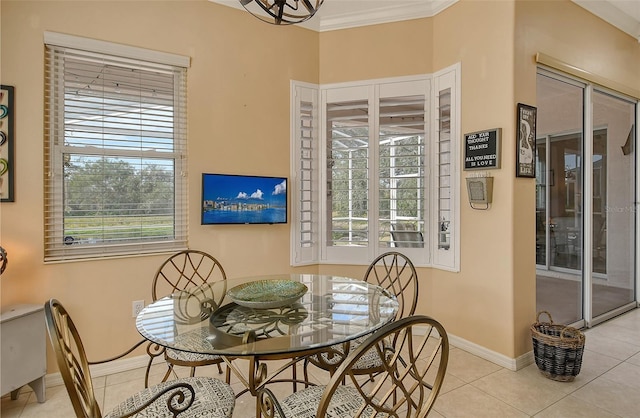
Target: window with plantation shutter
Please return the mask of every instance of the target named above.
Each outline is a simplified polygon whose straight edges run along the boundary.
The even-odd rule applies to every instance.
[[[367,246],[369,241],[369,212],[368,208],[369,174],[369,134],[370,130],[368,102],[363,100],[331,102],[326,104],[327,126],[327,211],[330,224],[327,230],[327,246]]]
[[[294,213],[296,233],[292,233],[292,246],[297,254],[304,254],[305,246],[310,252],[305,260],[314,259],[321,263],[350,264],[367,264],[378,255],[388,251],[397,251],[409,256],[416,265],[437,267],[449,270],[459,269],[459,181],[458,168],[459,152],[455,139],[458,135],[459,118],[457,92],[459,70],[457,65],[434,75],[415,76],[305,87],[308,91],[319,92],[319,111],[316,115],[314,101],[302,99],[301,89],[293,89],[292,114],[292,176],[300,179],[299,198],[293,203],[300,206]],[[303,258],[292,255],[293,264],[304,264]],[[319,126],[319,140],[314,136],[315,126]]]
[[[392,250],[405,253],[418,263],[425,264],[429,261],[428,243],[425,239],[430,225],[425,221],[429,213],[427,175],[425,161],[429,82],[428,77],[405,77],[401,78],[326,86],[322,90],[326,147],[326,197],[325,201],[326,231],[323,259],[341,262],[366,261],[384,252]]]
[[[187,245],[186,134],[186,70],[189,60],[184,57],[98,41],[46,32],[45,37],[46,52],[45,143],[45,261],[56,261],[141,254],[182,249]]]
[[[425,221],[427,200],[426,193],[425,158],[427,85],[426,81],[381,86],[379,105],[378,163],[379,169],[378,193],[379,197],[379,226],[378,230],[379,244],[380,248],[425,248],[424,240],[427,225]]]

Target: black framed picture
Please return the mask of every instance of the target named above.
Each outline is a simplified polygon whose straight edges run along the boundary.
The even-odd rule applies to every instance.
[[[535,178],[535,164],[536,150],[535,146],[536,132],[536,124],[537,110],[535,107],[520,103],[517,104],[517,128],[516,167],[516,177],[524,177]]]
[[[14,104],[14,86],[1,85],[0,88],[0,202],[14,202]]]

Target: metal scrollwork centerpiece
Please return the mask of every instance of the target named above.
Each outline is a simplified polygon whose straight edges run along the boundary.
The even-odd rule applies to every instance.
[[[254,340],[259,339],[270,338],[289,334],[289,327],[295,326],[305,320],[308,315],[306,308],[301,304],[297,303],[290,306],[284,306],[279,308],[267,309],[257,309],[240,306],[234,303],[232,303],[223,307],[214,314],[211,318],[211,324],[218,330],[230,335],[243,336],[250,330],[254,335]]]

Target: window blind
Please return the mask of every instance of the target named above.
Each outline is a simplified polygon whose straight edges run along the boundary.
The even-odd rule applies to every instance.
[[[437,144],[438,172],[437,176],[438,180],[438,186],[437,190],[438,196],[438,249],[449,250],[451,243],[451,224],[452,218],[451,195],[451,118],[451,89],[446,89],[439,92],[438,103],[438,116],[439,124]]]
[[[312,102],[306,101],[300,101],[300,164],[299,178],[300,230],[300,243],[302,247],[311,247],[314,242],[314,236],[316,232],[314,226],[317,222],[315,218],[318,215],[314,212],[313,199],[315,176],[313,163],[315,158],[315,140],[318,140],[314,136],[315,130],[313,124],[313,116],[314,106]]]
[[[460,65],[456,64],[435,74],[433,80],[433,98],[432,102],[435,121],[433,126],[434,146],[431,160],[433,167],[431,204],[434,212],[431,221],[433,233],[430,241],[433,247],[432,260],[434,267],[452,271],[459,271],[460,265],[460,168],[460,147],[456,140],[460,134]]]
[[[317,263],[320,238],[319,227],[319,156],[320,148],[318,134],[318,86],[300,82],[292,82],[292,107],[294,111],[292,117],[291,169],[292,187],[291,203],[293,216],[291,225],[292,243],[292,265]]]
[[[379,110],[379,241],[380,247],[424,247],[424,203],[425,199],[424,168],[425,140],[425,111],[426,99],[425,95],[387,98],[380,99]]]
[[[327,200],[327,209],[329,214],[330,226],[327,231],[329,235],[326,242],[333,246],[368,246],[369,236],[368,194],[369,186],[368,182],[369,136],[369,108],[368,99],[351,101],[327,103],[327,121],[328,125],[327,152],[327,169],[328,173]]]
[[[187,245],[186,134],[186,68],[56,45],[46,45],[45,148],[45,261],[53,261],[138,254],[181,249]]]

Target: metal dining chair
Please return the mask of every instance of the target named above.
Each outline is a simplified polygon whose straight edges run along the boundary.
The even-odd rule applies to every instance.
[[[193,320],[199,322],[203,319],[201,315],[208,315],[220,306],[225,295],[226,287],[224,287],[216,294],[203,285],[217,281],[226,281],[226,274],[220,262],[208,253],[196,250],[184,250],[173,255],[163,262],[156,272],[152,284],[152,298],[154,302],[159,299],[176,292],[200,287],[198,291],[193,291],[193,297],[200,297],[202,309],[198,312],[180,311],[181,306],[177,307],[177,315],[181,315],[181,320],[186,324]],[[224,360],[218,355],[203,354],[193,353],[166,348],[150,342],[147,348],[147,352],[150,356],[145,377],[145,386],[149,386],[149,378],[152,366],[156,357],[164,355],[168,368],[161,382],[167,381],[175,366],[191,367],[190,376],[195,376],[196,367],[211,365],[217,365],[219,373],[222,373],[221,364]],[[230,372],[225,376],[228,384],[230,379]]]
[[[376,258],[368,267],[364,277],[365,281],[378,285],[397,297],[399,305],[395,318],[398,319],[413,315],[416,309],[418,294],[418,283],[416,270],[410,259],[402,253],[392,251],[383,254]],[[304,380],[309,382],[308,373],[308,364],[310,363],[319,368],[328,371],[332,376],[349,352],[361,344],[364,338],[359,338],[347,344],[332,346],[330,350],[308,357],[303,363]],[[376,358],[375,353],[369,353],[362,356],[359,362],[354,365],[353,373],[374,375],[383,366]]]
[[[399,252],[391,251],[378,256],[368,267],[364,277],[365,281],[378,285],[395,295],[400,305],[395,318],[401,318],[415,314],[418,297],[418,278],[416,270],[410,259],[405,255]]]
[[[100,364],[123,357],[141,344],[139,343],[127,352],[104,361],[89,362],[77,329],[68,313],[61,303],[54,298],[45,303],[45,316],[48,333],[56,355],[56,360],[75,413],[78,418],[102,418],[129,417],[134,415],[138,417],[179,417],[184,418],[205,416],[209,417],[228,418],[232,416],[235,403],[235,395],[233,389],[227,384],[217,379],[205,377],[190,377],[160,384],[140,391],[121,403],[112,411],[103,415],[96,399],[89,366],[93,364]]]
[[[280,400],[266,387],[259,392],[259,401],[263,416],[271,418],[305,418],[346,417],[369,418],[382,416],[416,418],[426,417],[435,402],[443,383],[448,362],[449,350],[448,336],[443,326],[433,318],[418,315],[407,317],[386,325],[366,339],[343,360],[327,385],[309,387]],[[371,356],[370,352],[383,365],[373,381],[363,377],[353,369],[362,359],[364,355]]]

